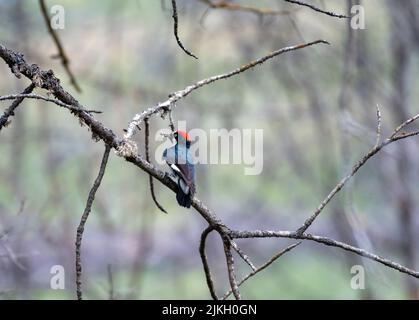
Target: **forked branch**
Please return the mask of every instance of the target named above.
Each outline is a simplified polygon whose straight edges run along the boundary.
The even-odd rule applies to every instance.
[[[238,286],[240,286],[250,278],[254,276],[268,267],[283,255],[296,247],[302,243],[298,242],[287,247],[274,255],[265,263],[259,267],[255,269],[242,279],[238,284]],[[224,300],[228,298],[231,294],[233,290],[230,290],[226,292],[222,298]]]
[[[154,114],[161,113],[170,112],[175,105],[176,102],[187,96],[192,92],[202,87],[217,81],[230,78],[244,72],[273,58],[282,54],[319,44],[331,44],[324,40],[317,40],[312,42],[300,44],[299,45],[286,47],[272,52],[256,60],[252,61],[226,73],[213,76],[199,81],[183,89],[171,94],[167,100],[147,109],[144,111],[135,115],[129,125],[125,135],[125,139],[130,139],[134,134],[136,129],[141,125],[145,118],[148,118]]]
[[[20,96],[18,97],[14,97],[13,100],[14,100],[10,106],[5,110],[3,114],[0,118],[0,130],[7,125],[9,121],[9,117],[13,116],[14,114],[15,109],[21,104],[25,97],[24,96]],[[29,94],[34,90],[35,86],[32,82],[22,93],[24,95]],[[5,100],[1,98],[3,97],[1,97],[0,96],[0,100]]]

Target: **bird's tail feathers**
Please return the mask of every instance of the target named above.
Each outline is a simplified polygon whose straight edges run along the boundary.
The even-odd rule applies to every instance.
[[[176,195],[176,198],[179,205],[188,208],[190,208],[192,201],[191,196],[188,192],[188,194],[185,194],[180,187]]]

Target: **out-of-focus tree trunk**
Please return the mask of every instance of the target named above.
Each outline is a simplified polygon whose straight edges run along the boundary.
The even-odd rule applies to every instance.
[[[10,168],[10,180],[14,197],[14,201],[17,205],[25,199],[24,188],[24,164],[27,136],[27,129],[26,116],[24,110],[16,110],[11,125],[11,137]],[[28,40],[28,25],[29,23],[23,0],[16,0],[12,9],[11,15],[14,17],[13,29],[15,30],[15,39],[20,42],[16,45],[26,52],[30,49],[26,44]],[[13,271],[13,276],[17,292],[21,292],[23,298],[27,298],[29,283],[29,274],[28,269],[21,268],[14,264]],[[15,228],[14,232],[20,233],[14,235],[11,245],[14,251],[18,253],[26,251],[24,241],[22,236],[25,228]],[[28,262],[26,258],[19,258],[19,263],[26,267]],[[22,91],[20,87],[17,91]]]
[[[349,112],[351,93],[353,89],[353,82],[357,50],[356,49],[356,42],[357,38],[350,26],[350,21],[348,20],[347,31],[347,37],[345,45],[341,91],[337,105],[341,121],[340,140],[340,156],[342,165],[339,164],[339,155],[332,152],[325,152],[321,153],[321,172],[323,172],[323,178],[321,185],[322,194],[327,194],[342,176],[347,173],[351,166],[352,162],[349,135],[345,120]],[[329,146],[336,144],[336,137],[333,136],[333,131],[332,124],[329,120],[330,116],[330,112],[334,107],[328,108],[327,103],[317,88],[316,84],[303,75],[298,81],[300,82],[300,87],[304,88],[310,108],[312,121],[318,137],[318,145],[328,145],[332,151],[334,149]],[[351,201],[350,192],[345,191],[347,201],[341,199],[336,199],[330,204],[333,227],[341,240],[359,246],[355,232],[348,218],[354,212],[347,212],[351,206],[348,201]],[[363,265],[362,258],[345,252],[345,257],[348,267],[348,275],[350,272],[350,268],[355,265]],[[359,290],[360,299],[373,299],[374,295],[372,289],[367,287],[363,290]],[[347,0],[347,5],[348,15],[350,12],[352,5],[359,4],[360,1]]]
[[[355,90],[353,82],[354,74],[356,70],[356,34],[351,25],[351,20],[347,20],[347,36],[344,55],[344,64],[341,89],[338,105],[340,115],[341,127],[340,133],[341,133],[340,141],[341,149],[341,161],[340,170],[335,171],[340,173],[337,179],[349,171],[352,165],[351,149],[350,144],[350,134],[348,130],[348,125],[347,121],[350,116],[351,91]],[[348,219],[348,215],[357,214],[351,210],[352,206],[352,188],[349,187],[344,193],[344,200],[337,204],[333,205],[333,220],[335,227],[343,241],[349,243],[353,243],[359,246],[354,233],[358,231],[353,229]],[[362,259],[358,256],[346,253],[345,257],[350,268],[355,265],[364,265]],[[373,299],[373,292],[368,286],[363,290],[359,290],[360,297],[363,299]],[[359,0],[347,0],[347,15],[351,15],[351,10],[352,6],[361,4]]]
[[[22,175],[24,167],[23,162],[26,143],[26,135],[25,112],[21,112],[21,110],[16,110],[12,122],[11,128],[12,136],[11,138],[13,142],[11,145],[10,162],[10,179],[14,195],[18,204],[24,195],[24,191],[22,189]],[[14,17],[14,22],[13,27],[16,34],[16,39],[19,39],[19,47],[23,46],[27,49],[25,44],[27,43],[28,36],[26,28],[28,23],[24,7],[23,0],[16,0],[11,13]]]
[[[410,36],[410,26],[408,18],[411,14],[410,10],[415,10],[413,3],[410,0],[401,2],[397,1],[393,1],[389,2],[389,10],[393,24],[389,47],[392,47],[393,73],[393,94],[391,104],[393,111],[394,123],[401,123],[410,117],[408,93],[409,87],[409,71],[411,59],[411,52],[414,48],[410,45],[413,40]],[[414,170],[415,161],[412,157],[412,153],[406,143],[401,143],[396,146],[398,155],[397,168],[397,183],[395,183],[397,199],[397,204],[399,211],[401,251],[404,256],[405,264],[411,268],[415,268],[415,249],[414,216],[416,209],[416,205],[412,193],[411,181]],[[415,279],[407,278],[407,290],[410,299],[419,299],[419,288]]]
[[[146,272],[148,259],[153,250],[154,240],[154,235],[155,227],[154,229],[156,214],[155,209],[148,205],[142,205],[143,211],[139,213],[142,215],[141,227],[137,234],[137,246],[131,269],[131,279],[130,283],[132,291],[127,298],[130,299],[139,299],[144,289],[144,280]]]

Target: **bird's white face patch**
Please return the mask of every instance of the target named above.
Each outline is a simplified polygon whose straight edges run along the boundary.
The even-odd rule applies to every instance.
[[[180,172],[180,170],[175,164],[171,164],[170,167],[175,171]]]

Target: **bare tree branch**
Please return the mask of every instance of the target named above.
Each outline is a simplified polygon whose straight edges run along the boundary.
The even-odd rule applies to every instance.
[[[129,125],[124,138],[129,139],[134,135],[136,128],[141,125],[142,121],[154,114],[171,110],[171,106],[175,106],[176,102],[185,97],[195,90],[214,82],[232,77],[237,75],[265,62],[270,59],[282,54],[304,48],[318,44],[331,44],[324,40],[318,40],[312,42],[283,48],[272,52],[269,54],[233,70],[229,72],[201,80],[189,86],[170,95],[169,99],[165,101],[147,109],[141,113],[136,114]]]
[[[231,244],[230,237],[228,236],[223,232],[219,232],[221,237],[223,241],[224,251],[226,258],[227,267],[228,271],[228,276],[232,292],[236,299],[237,300],[241,300],[241,296],[239,291],[239,287],[236,278],[234,266],[234,259],[231,250]]]
[[[239,255],[250,267],[254,272],[256,270],[256,268],[249,258],[240,248],[233,240],[230,240],[231,244],[231,245],[233,248]]]
[[[113,300],[115,299],[114,290],[114,285],[112,269],[112,265],[108,263],[107,268],[108,281],[109,287],[109,300]]]
[[[20,96],[22,97],[17,97],[9,107],[5,110],[3,114],[0,118],[0,130],[8,124],[8,121],[9,117],[14,115],[15,110],[25,98],[25,97]],[[23,95],[30,94],[33,90],[36,87],[33,83],[27,87],[22,93]],[[0,96],[0,100],[6,100],[1,98]]]
[[[390,137],[392,139],[396,137],[399,132],[405,128],[410,124],[417,120],[419,118],[419,114],[418,114],[413,117],[410,118],[404,122],[395,129]]]
[[[117,138],[113,131],[103,126],[103,124],[96,120],[73,96],[63,89],[58,78],[55,77],[52,70],[43,71],[35,64],[28,65],[25,60],[23,55],[12,51],[0,44],[0,56],[6,63],[10,67],[11,71],[16,77],[20,78],[22,74],[33,82],[35,82],[38,87],[43,88],[52,93],[57,99],[66,104],[79,108],[73,112],[82,123],[88,126],[95,138],[100,137],[107,144],[111,144],[112,147],[117,147],[120,143],[121,140]]]
[[[59,100],[46,97],[36,94],[13,94],[15,95],[10,95],[0,96],[0,101],[9,100],[21,101],[26,98],[31,99],[43,100],[47,102],[51,102],[61,107],[68,109],[72,111],[78,111],[78,112],[82,111],[90,113],[95,113],[99,114],[103,112],[102,111],[94,110],[88,110],[70,105],[64,103]],[[8,110],[6,110],[6,111],[1,120],[0,121],[0,125],[4,115]],[[1,125],[0,128],[1,130]]]
[[[361,256],[378,262],[391,268],[412,276],[419,279],[419,272],[408,268],[399,264],[388,259],[383,258],[375,254],[369,252],[363,249],[352,246],[326,237],[308,234],[304,233],[299,235],[297,232],[285,231],[270,231],[266,230],[244,231],[237,231],[231,230],[229,234],[232,238],[272,238],[276,237],[281,238],[287,238],[304,240],[308,240],[323,244],[329,246],[337,247],[347,251],[349,251]]]
[[[100,185],[105,172],[106,167],[111,147],[109,145],[105,145],[105,150],[102,159],[99,172],[89,193],[85,208],[78,227],[77,229],[76,242],[76,276],[77,296],[78,300],[82,300],[82,279],[81,281],[82,274],[81,255],[81,251],[82,239],[85,226],[91,210],[92,205],[94,201],[96,193]]]
[[[58,55],[60,58],[62,64],[68,75],[70,79],[71,84],[73,85],[77,92],[81,93],[81,89],[76,80],[76,79],[69,66],[70,62],[68,57],[60,40],[57,34],[51,25],[51,21],[48,12],[45,2],[45,0],[39,0],[41,11],[44,18],[45,23],[50,34],[56,46],[58,51]]]
[[[268,267],[284,254],[288,252],[296,247],[302,243],[303,242],[298,242],[287,247],[274,255],[265,263],[261,266],[255,269],[241,280],[238,284],[239,287],[247,280]],[[231,294],[233,290],[229,290],[222,298],[222,300],[224,300],[228,298]]]
[[[218,300],[218,296],[216,295],[213,281],[207,257],[205,251],[206,244],[206,240],[209,234],[213,231],[214,231],[214,227],[213,226],[209,226],[202,232],[201,239],[199,249],[200,255],[202,262],[206,278],[206,280],[212,299],[217,300]]]
[[[180,48],[188,55],[196,59],[198,59],[198,57],[185,48],[179,37],[178,32],[178,18],[177,9],[176,0],[171,0],[173,13],[172,12],[172,16],[174,21],[174,34],[177,42]]]
[[[414,131],[416,132],[405,133],[401,133],[396,136],[392,138],[392,142],[404,139],[406,138],[415,136],[419,134],[419,131]]]
[[[172,112],[170,109],[168,113],[169,117],[169,125],[172,132],[175,132],[175,127],[172,116]]]
[[[323,10],[315,6],[301,1],[291,0],[283,0],[289,3],[296,4],[298,5],[307,7],[317,12],[319,12],[325,14],[329,16],[340,18],[350,19],[352,17],[340,14],[337,14],[333,12]]]

